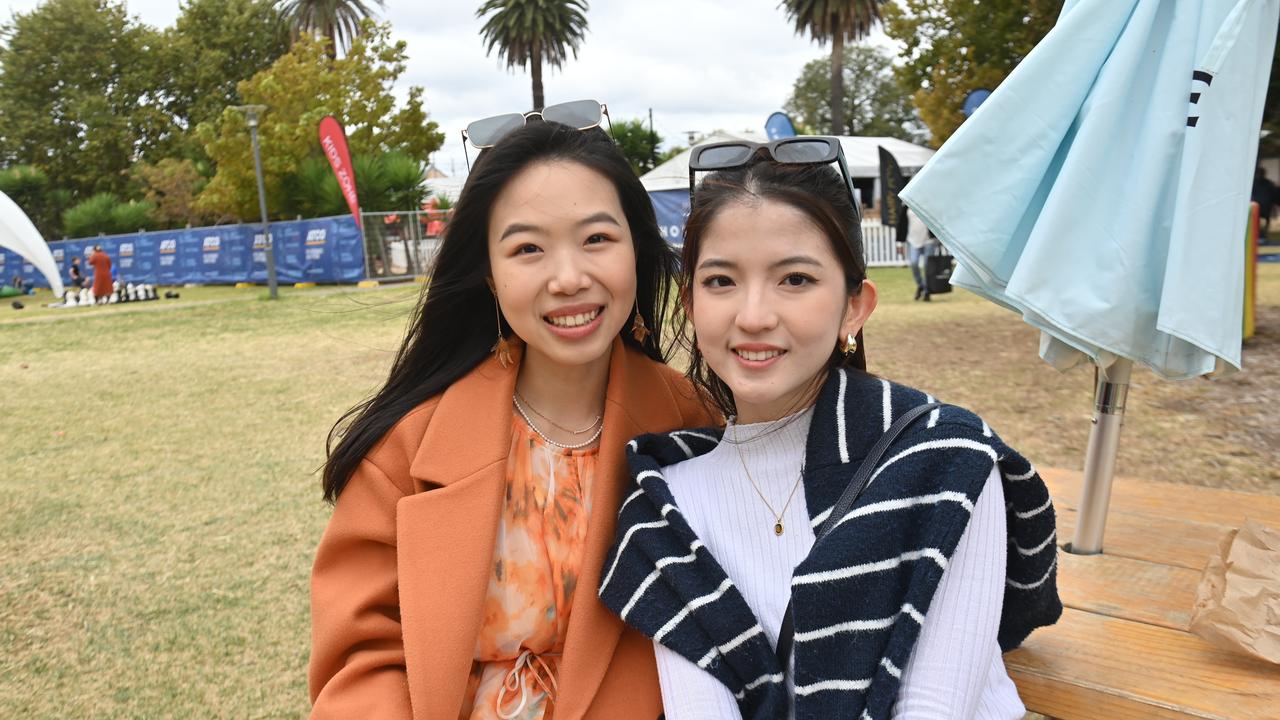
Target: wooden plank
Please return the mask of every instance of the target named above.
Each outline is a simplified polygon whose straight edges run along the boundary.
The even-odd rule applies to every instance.
[[[1057,625],[1035,631],[1022,647],[1005,655],[1005,662],[1028,708],[1064,720],[1096,720],[1102,718],[1195,718],[1225,720],[1274,720],[1280,716],[1280,667],[1217,648],[1188,633],[1068,608]]]
[[[1274,527],[1280,526],[1280,496],[1249,493],[1118,477],[1113,481],[1110,505],[1112,512],[1131,512],[1238,528],[1247,517]],[[1039,471],[1049,488],[1056,507],[1078,509],[1082,472],[1040,467]]]
[[[1112,511],[1108,515],[1104,537],[1103,550],[1104,554],[1202,571],[1210,555],[1216,553],[1219,541],[1229,528],[1225,525],[1202,523],[1143,514]],[[1059,544],[1065,544],[1073,538],[1078,511],[1057,506],[1056,511]]]
[[[1184,568],[1147,562],[1105,554],[1084,556],[1059,552],[1059,592],[1064,605],[1078,610],[1180,630],[1188,629],[1200,572]]]
[[[1058,682],[1049,678],[1032,675],[1020,675],[1011,672],[1014,677],[1020,698],[1028,710],[1048,719],[1067,720],[1185,720],[1189,718],[1215,718],[1219,716],[1189,715],[1182,711],[1153,706],[1138,699],[1114,694],[1108,697],[1104,707],[1099,706],[1093,693],[1081,692],[1074,688],[1065,688]]]

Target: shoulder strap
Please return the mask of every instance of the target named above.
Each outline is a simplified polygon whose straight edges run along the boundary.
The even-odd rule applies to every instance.
[[[844,492],[835,504],[827,518],[815,532],[815,547],[830,530],[852,507],[868,484],[872,474],[889,447],[907,427],[921,416],[941,406],[937,401],[915,407],[897,419],[870,450]],[[792,607],[789,601],[783,617],[775,653],[784,674],[789,672],[790,658],[793,644],[794,628]]]

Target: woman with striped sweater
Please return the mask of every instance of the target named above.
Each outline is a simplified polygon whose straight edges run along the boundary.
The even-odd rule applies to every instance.
[[[932,399],[924,393],[868,375],[856,347],[860,330],[876,307],[876,287],[866,277],[852,186],[825,161],[842,159],[834,139],[798,138],[762,146],[742,144],[695,147],[693,169],[720,167],[697,187],[685,232],[683,305],[689,319],[690,378],[731,418],[727,427],[642,436],[629,445],[629,463],[637,486],[625,501],[599,590],[605,604],[654,641],[667,720],[723,718],[972,718],[1017,720],[1025,711],[1000,656],[1035,628],[1055,621],[1061,612],[1055,582],[1054,518],[1046,487],[1026,460],[1004,444],[978,416],[943,404],[919,418],[889,447],[858,500],[816,543],[815,536],[870,449],[897,418]],[[789,656],[775,651],[789,601],[794,635]]]

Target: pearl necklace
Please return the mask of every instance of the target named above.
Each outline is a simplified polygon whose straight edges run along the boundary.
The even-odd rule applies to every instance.
[[[597,418],[598,427],[593,435],[583,442],[575,444],[563,444],[549,438],[530,418],[515,395],[513,395],[512,400],[515,409],[534,432],[545,442],[560,449],[575,450],[584,448],[596,442],[601,436],[603,429],[602,417]]]

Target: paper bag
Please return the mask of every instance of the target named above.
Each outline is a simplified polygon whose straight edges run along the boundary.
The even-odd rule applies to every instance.
[[[1280,532],[1248,519],[1241,528],[1229,531],[1220,541],[1217,553],[1210,558],[1200,581],[1190,623],[1191,632],[1222,648],[1241,652],[1274,663],[1280,663]]]

